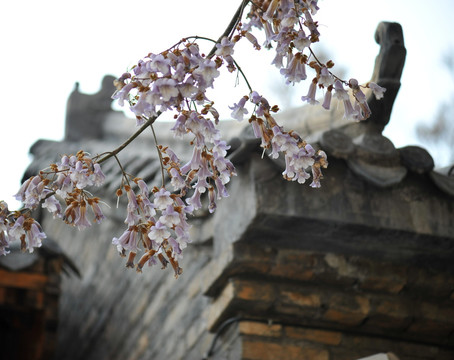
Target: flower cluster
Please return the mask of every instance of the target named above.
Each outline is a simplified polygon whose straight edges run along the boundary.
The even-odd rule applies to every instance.
[[[157,116],[158,114],[168,110],[180,110],[189,104],[206,105],[217,121],[219,116],[206,96],[206,90],[213,86],[214,79],[220,75],[218,68],[222,65],[222,61],[219,57],[213,60],[202,55],[197,43],[188,41],[184,39],[170,50],[157,54],[150,53],[133,68],[131,72],[127,72],[115,81],[117,90],[112,97],[118,100],[119,105],[123,106],[125,101],[129,102],[131,111],[136,115],[139,126],[143,123],[145,118]],[[229,45],[223,42],[217,52],[221,55],[230,58],[233,50],[227,51]]]
[[[312,169],[313,180],[310,187],[320,187],[320,179],[322,178],[321,167],[326,168],[328,164],[325,153],[321,150],[315,151],[313,147],[305,142],[295,131],[286,132],[281,126],[279,126],[271,114],[278,111],[278,106],[271,107],[268,101],[253,90],[250,97],[246,96],[242,97],[239,102],[232,107],[232,117],[241,120],[248,111],[245,107],[248,100],[254,105],[254,110],[249,120],[255,136],[261,139],[261,148],[269,150],[270,157],[275,159],[279,157],[279,152],[284,155],[286,167],[283,173],[283,177],[287,180],[292,181],[296,181],[301,184],[311,177],[307,170]]]
[[[263,46],[270,48],[274,46],[276,54],[272,63],[279,69],[281,74],[285,77],[287,84],[294,84],[307,79],[306,65],[315,71],[315,75],[310,84],[307,95],[301,97],[302,101],[314,105],[320,103],[316,99],[317,89],[325,89],[325,93],[322,108],[330,109],[333,89],[335,92],[334,96],[342,101],[344,108],[344,116],[348,119],[357,121],[367,119],[371,113],[364,94],[356,78],[348,81],[341,80],[331,73],[334,64],[330,59],[326,64],[322,64],[315,56],[310,48],[311,44],[319,41],[320,34],[317,28],[318,24],[312,19],[319,9],[316,0],[301,0],[297,1],[283,0],[262,0],[254,2],[248,15],[249,20],[239,26],[239,37],[243,36],[249,39],[253,36],[250,32],[255,28],[264,30],[266,38]],[[382,97],[385,89],[373,83],[368,83],[365,87],[370,88],[378,99]],[[344,86],[351,89],[355,104],[352,104],[350,97]]]
[[[138,125],[142,125],[147,119],[155,117],[167,110],[176,111],[175,123],[172,129],[175,137],[190,137],[193,148],[192,158],[184,165],[174,152],[166,147],[158,147],[163,168],[168,174],[174,192],[171,196],[164,186],[159,190],[153,189],[153,200],[148,198],[147,192],[143,190],[136,196],[129,185],[124,186],[128,197],[128,216],[125,221],[129,227],[120,238],[114,238],[113,242],[124,256],[129,251],[127,266],[132,267],[138,249],[137,244],[142,244],[145,252],[137,264],[137,270],[141,270],[145,263],[154,264],[159,259],[164,265],[165,254],[174,268],[176,276],[181,271],[176,260],[182,256],[181,252],[189,240],[186,217],[202,207],[202,195],[208,193],[208,211],[215,212],[217,200],[229,196],[225,186],[235,174],[234,166],[226,157],[229,146],[222,140],[217,126],[219,115],[212,102],[206,97],[206,90],[213,86],[214,79],[220,75],[219,68],[225,63],[229,71],[235,70],[235,63],[232,56],[234,43],[225,36],[215,47],[213,54],[214,58],[201,54],[198,44],[184,39],[173,47],[159,54],[149,54],[129,72],[124,74],[115,82],[117,89],[113,96],[122,106],[127,100],[131,110],[136,116]],[[135,179],[142,190],[146,187],[143,181]],[[177,222],[167,220],[172,216]],[[148,205],[143,208],[143,201]]]
[[[21,246],[22,250],[29,250],[29,252],[33,252],[35,248],[40,247],[42,244],[41,240],[47,237],[42,231],[40,224],[26,213],[22,213],[18,211],[9,212],[7,204],[3,201],[0,201],[0,255],[5,255],[9,253],[8,246],[9,248],[11,242],[16,240],[21,242]]]
[[[308,79],[307,69],[315,72],[307,93],[300,98],[311,105],[318,104],[317,91],[321,88],[324,92],[322,108],[330,109],[332,97],[343,102],[345,117],[354,121],[367,119],[371,113],[363,90],[368,87],[378,99],[382,97],[385,89],[371,82],[362,87],[355,78],[348,81],[340,79],[331,72],[335,64],[330,60],[325,63],[320,62],[311,49],[312,44],[319,41],[318,23],[312,18],[319,11],[317,0],[258,0],[253,2],[242,1],[240,8],[219,41],[198,37],[185,38],[161,53],[150,53],[115,81],[116,90],[112,97],[122,106],[127,104],[136,117],[136,124],[141,127],[132,138],[137,136],[163,112],[173,111],[175,121],[172,131],[175,137],[188,138],[193,148],[191,159],[183,164],[170,148],[156,144],[163,176],[161,188],[155,187],[150,190],[144,181],[126,173],[120,165],[124,177],[116,196],[127,195],[126,231],[111,240],[122,256],[128,256],[126,267],[135,267],[140,273],[144,265],[160,264],[165,267],[170,263],[177,277],[182,271],[178,263],[184,249],[190,241],[188,217],[202,207],[202,195],[207,194],[207,209],[211,214],[217,208],[217,201],[229,195],[226,186],[236,173],[233,165],[227,157],[229,147],[218,130],[219,114],[211,100],[207,96],[207,90],[213,87],[223,65],[230,72],[239,71],[250,91],[230,108],[232,118],[242,121],[247,115],[255,136],[261,140],[261,147],[274,159],[283,154],[286,167],[282,175],[287,180],[303,183],[313,176],[310,186],[318,188],[322,177],[321,169],[328,166],[326,154],[321,150],[317,151],[294,131],[285,131],[271,115],[279,110],[277,106],[271,106],[266,98],[253,90],[233,56],[235,44],[245,37],[256,50],[274,48],[276,54],[272,62],[289,84],[295,84]],[[39,224],[31,215],[32,211],[40,206],[80,230],[91,226],[92,222],[100,223],[104,218],[98,197],[94,197],[86,188],[103,185],[105,177],[99,165],[123,149],[128,142],[104,157],[91,157],[81,150],[75,155],[64,155],[60,161],[27,180],[15,196],[25,205],[22,211],[9,211],[6,202],[0,202],[0,254],[7,254],[10,242],[15,239],[20,240],[23,248],[32,252],[45,236]],[[215,44],[207,56],[200,49],[197,40],[211,41]],[[261,46],[253,32],[256,29],[263,31],[266,38]],[[246,6],[251,6],[244,22],[242,18]],[[89,221],[87,212],[90,207],[94,218]],[[140,257],[135,264],[137,254],[143,251]],[[164,172],[169,176],[166,184]],[[173,187],[172,193],[165,187]]]
[[[5,254],[11,239],[20,239],[23,249],[27,249],[32,253],[34,248],[41,246],[41,239],[46,237],[37,221],[31,217],[31,212],[40,206],[53,214],[54,218],[61,218],[67,223],[81,229],[91,226],[91,222],[87,219],[87,206],[92,209],[94,216],[94,222],[99,223],[105,218],[99,205],[100,199],[92,196],[85,189],[90,186],[99,186],[103,184],[105,177],[99,164],[82,151],[70,156],[64,155],[59,163],[50,165],[48,169],[43,170],[37,175],[31,177],[24,182],[15,197],[24,204],[24,211],[8,211],[7,204],[2,201],[0,220],[1,224],[0,247],[0,254]],[[58,196],[66,207],[64,211],[60,201],[56,197]]]
[[[134,267],[134,260],[138,252],[143,248],[144,252],[137,264],[136,270],[140,272],[145,264],[153,265],[159,262],[165,267],[170,262],[175,272],[176,278],[182,271],[178,264],[178,259],[189,241],[188,226],[186,213],[193,211],[185,205],[179,196],[170,194],[165,188],[155,188],[150,192],[145,182],[141,179],[133,179],[139,190],[136,194],[129,184],[124,186],[128,201],[126,223],[128,227],[119,238],[114,237],[112,242],[117,248],[121,256],[125,256],[129,252],[126,267]],[[118,195],[123,191],[119,190]]]
[[[192,132],[194,147],[191,159],[183,165],[175,153],[167,147],[157,146],[160,154],[162,168],[167,171],[173,191],[172,195],[164,186],[160,188],[154,187],[150,193],[143,179],[132,179],[139,189],[136,194],[130,185],[124,186],[128,201],[125,223],[129,226],[119,238],[114,238],[112,242],[116,246],[121,256],[125,256],[129,252],[127,267],[134,267],[134,259],[142,246],[144,252],[136,266],[136,270],[140,272],[146,263],[150,265],[160,263],[165,267],[170,261],[177,277],[182,271],[178,264],[178,259],[182,257],[182,251],[190,241],[189,232],[190,227],[186,218],[202,207],[201,195],[208,193],[209,202],[208,209],[211,214],[216,208],[216,201],[229,195],[225,186],[236,173],[232,163],[226,157],[229,146],[223,141],[219,139],[219,131],[211,126],[212,122],[196,112],[182,111],[172,131],[178,136]],[[117,195],[124,193],[120,188]]]

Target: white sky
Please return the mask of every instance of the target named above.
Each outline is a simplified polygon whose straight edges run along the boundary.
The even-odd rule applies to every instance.
[[[166,1],[138,0],[131,2],[112,0],[108,1],[82,0],[71,2],[50,0],[24,1],[3,1],[0,6],[0,26],[2,53],[0,60],[2,83],[0,90],[1,133],[2,149],[0,160],[0,199],[6,200],[12,209],[18,205],[11,197],[19,188],[22,175],[30,161],[27,154],[31,145],[38,139],[60,140],[63,136],[66,101],[76,81],[80,82],[80,91],[88,93],[97,92],[104,74],[119,75],[149,52],[161,52],[185,36],[200,35],[216,39],[230,20],[240,1],[180,0]],[[454,52],[454,0],[440,0],[431,3],[424,0],[382,0],[378,1],[356,0],[320,0],[320,10],[315,19],[319,21],[322,42],[335,62],[348,69],[347,78],[354,77],[363,82],[369,80],[378,48],[374,41],[374,32],[379,21],[397,21],[403,26],[407,57],[402,80],[402,86],[394,107],[393,115],[385,133],[397,147],[413,144],[425,145],[418,142],[414,134],[414,125],[419,122],[432,120],[440,103],[447,100],[454,91],[452,81],[442,63],[443,55]],[[256,90],[265,95],[272,92],[270,73],[277,70],[269,65],[271,54],[266,55],[264,51],[245,53],[238,49],[235,58],[246,73]],[[236,78],[228,76],[223,82],[222,100],[217,102],[221,108],[238,101],[240,96],[248,92],[243,84],[232,90]],[[303,84],[299,93],[304,96],[307,88]]]

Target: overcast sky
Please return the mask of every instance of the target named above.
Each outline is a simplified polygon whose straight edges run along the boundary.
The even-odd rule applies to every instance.
[[[2,152],[0,158],[1,173],[0,198],[8,202],[11,208],[17,207],[11,196],[17,191],[21,177],[29,162],[28,149],[38,138],[59,140],[63,137],[66,100],[76,81],[80,83],[80,91],[87,93],[97,92],[104,74],[119,75],[149,52],[160,52],[185,36],[198,35],[217,38],[229,21],[241,1],[185,0],[164,1],[138,0],[133,2],[84,0],[72,2],[48,0],[36,1],[24,0],[20,1],[3,1],[0,7],[1,17],[0,26],[2,53],[0,60],[2,82],[0,98]],[[454,27],[451,22],[454,15],[454,0],[440,0],[432,3],[424,0],[383,0],[377,1],[355,0],[320,0],[320,12],[316,17],[320,25],[321,41],[335,62],[348,69],[346,78],[355,77],[361,82],[369,81],[378,47],[374,41],[374,32],[379,21],[397,21],[403,26],[407,57],[402,80],[402,86],[395,105],[393,115],[385,133],[397,147],[412,144],[424,145],[417,140],[413,131],[415,124],[421,121],[431,122],[440,104],[454,92],[452,81],[443,65],[443,56],[454,51]],[[236,58],[256,89],[264,94],[272,92],[272,67],[268,65],[271,57],[260,52],[249,54],[238,51]],[[247,89],[241,85],[235,89],[233,98],[225,98],[217,103],[223,107],[238,101],[237,94],[247,93]],[[236,78],[231,76],[220,82],[229,89],[222,94],[230,94]],[[305,95],[306,89],[303,84],[300,95]]]

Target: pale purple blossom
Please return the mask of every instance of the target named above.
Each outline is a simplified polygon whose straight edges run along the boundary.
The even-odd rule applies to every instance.
[[[239,121],[242,121],[244,116],[248,113],[248,111],[245,107],[246,102],[249,98],[247,96],[243,96],[239,101],[239,102],[234,104],[233,106],[229,106],[229,107],[232,111],[231,115],[233,119],[235,119]]]
[[[199,83],[201,87],[205,88],[212,87],[215,78],[219,76],[220,72],[218,71],[214,62],[209,59],[204,60],[206,61],[200,63],[199,67],[194,70],[193,75]]]
[[[303,29],[300,29],[297,34],[297,36],[293,41],[294,44],[297,50],[302,51],[307,47],[311,46],[311,42],[308,36],[307,37]]]
[[[320,71],[320,75],[318,79],[318,83],[326,87],[330,86],[331,85],[334,83],[334,78],[326,66],[322,67]]]
[[[360,115],[358,111],[354,109],[350,99],[345,99],[347,100],[343,100],[344,108],[344,118],[345,118],[349,120],[358,120],[359,115]]]
[[[191,170],[198,170],[202,165],[202,149],[199,148],[194,146],[193,153],[191,160],[181,167],[181,173],[184,174]]]
[[[312,81],[309,88],[308,93],[306,96],[302,96],[301,98],[303,101],[307,101],[309,104],[313,105],[318,104],[318,102],[315,98],[316,94],[317,83],[316,81]]]
[[[77,161],[75,168],[73,168],[70,174],[70,177],[72,181],[78,189],[82,189],[88,186],[93,185],[93,181],[90,177],[88,171],[88,169],[83,165],[82,161]]]
[[[170,228],[180,223],[180,216],[179,214],[175,209],[173,205],[168,205],[166,209],[163,211],[161,216],[159,220],[162,224],[167,226]]]
[[[331,109],[330,108],[331,101],[332,97],[332,88],[329,88],[326,92],[324,98],[324,100],[321,106],[327,110]]]
[[[340,100],[349,100],[349,96],[347,91],[344,88],[342,83],[338,80],[337,79],[334,83],[334,91],[335,89],[334,97]]]
[[[121,106],[124,106],[124,100],[129,101],[129,97],[130,91],[134,88],[136,84],[132,82],[130,82],[124,86],[119,90],[118,90],[112,95],[112,99],[117,100],[118,100],[118,104]]]
[[[293,28],[295,24],[299,23],[298,22],[298,18],[294,9],[295,8],[292,8],[287,11],[285,16],[282,18],[281,23],[280,25],[285,28]],[[281,6],[281,10],[284,12],[285,11]]]
[[[58,217],[59,218],[63,217],[62,216],[62,210],[60,202],[57,200],[55,196],[50,196],[42,203],[42,208],[46,208],[50,213],[52,213],[54,218]]]
[[[234,51],[233,46],[234,48],[234,44],[228,37],[224,36],[221,41],[221,42],[216,44],[216,49],[215,55],[224,57],[228,55],[233,55]]]
[[[274,126],[272,129],[274,135],[271,140],[272,150],[270,156],[273,158],[278,158],[280,152],[286,152],[290,154],[296,154],[299,150],[296,139],[291,136],[287,133],[282,133],[282,132],[279,126]]]
[[[185,125],[186,119],[187,121],[187,116],[183,114],[180,114],[177,118],[175,124],[171,129],[172,132],[173,130],[175,138],[176,137],[183,137],[188,131],[188,130]]]
[[[91,201],[90,204],[91,206],[95,217],[94,220],[98,224],[102,222],[102,221],[105,217],[97,201]]]
[[[165,58],[162,54],[158,54],[156,55],[152,55],[151,57],[151,61],[147,62],[146,67],[147,70],[151,72],[161,72],[164,77],[170,73],[170,60]]]
[[[41,231],[39,224],[35,221],[34,220],[30,227],[30,231],[26,231],[26,237],[28,241],[27,249],[28,249],[30,253],[34,253],[34,248],[38,248],[42,246],[42,239],[46,238],[47,237],[45,233]]]
[[[201,192],[196,189],[191,197],[186,199],[187,204],[193,207],[194,211],[195,210],[202,208],[201,197],[202,192]]]
[[[369,82],[367,86],[371,89],[373,93],[377,100],[378,100],[384,97],[384,92],[387,90],[373,82]]]
[[[9,236],[15,240],[20,240],[21,235],[25,235],[25,231],[23,227],[24,225],[25,217],[22,215],[15,220],[15,221],[13,225],[9,230]]]
[[[194,85],[195,83],[194,79],[190,76],[185,82],[181,82],[181,83],[177,85],[177,87],[181,95],[185,98],[193,99],[191,98],[198,93],[199,89]]]
[[[159,93],[153,93],[150,91],[144,91],[140,93],[139,98],[135,104],[129,108],[135,115],[140,117],[145,116],[149,117],[157,115],[156,106],[160,105],[162,104],[162,100]],[[140,126],[140,121],[135,125]]]
[[[175,257],[180,257],[180,256],[182,253],[182,248],[181,250],[180,245],[173,237],[169,237],[167,240],[170,245],[171,246],[173,251],[172,255]]]
[[[130,251],[136,253],[138,250],[138,238],[137,233],[134,229],[133,227],[129,227],[119,238],[114,237],[112,241],[112,244],[116,245],[119,253],[123,253],[124,250]]]
[[[159,191],[154,194],[154,205],[155,205],[157,209],[162,210],[166,209],[168,205],[174,204],[173,203],[173,199],[170,197],[171,193],[164,188],[160,188]]]
[[[182,189],[186,187],[186,183],[184,179],[182,177],[179,172],[176,168],[172,167],[169,171],[170,178],[171,182],[171,184],[174,188],[174,190],[178,190]]]
[[[69,195],[67,194],[71,192],[74,190],[74,185],[69,175],[68,175],[61,173],[57,178],[56,182],[54,183],[57,187],[56,192],[56,194],[63,198],[65,198]]]
[[[94,163],[93,168],[93,184],[96,186],[102,186],[105,180],[105,176],[101,169],[101,167],[99,163]]]
[[[226,179],[222,179],[219,177],[217,177],[213,180],[215,180],[215,184],[218,196],[216,197],[219,199],[223,197],[225,197],[224,198],[229,196],[229,194],[225,186],[226,183],[225,180],[230,180],[230,178]]]
[[[160,244],[171,235],[167,227],[162,222],[158,221],[157,220],[156,224],[151,227],[149,232],[148,235],[150,239],[155,241],[158,244]]]
[[[286,79],[287,84],[300,82],[301,80],[305,80],[307,77],[303,55],[300,53],[295,54],[290,57],[286,68],[281,68],[280,72]]]
[[[87,219],[86,208],[86,204],[82,202],[81,206],[75,207],[76,217],[74,220],[73,225],[77,226],[79,230],[81,230],[90,227],[91,225],[90,221]]]

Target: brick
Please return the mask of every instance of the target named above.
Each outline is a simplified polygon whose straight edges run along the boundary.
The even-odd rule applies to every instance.
[[[315,329],[311,329],[299,327],[285,327],[285,333],[288,337],[297,339],[306,340],[313,342],[329,345],[339,345],[342,340],[342,333],[336,331],[332,331]]]
[[[308,281],[314,278],[314,271],[311,269],[303,269],[301,264],[295,264],[289,263],[291,264],[278,264],[272,267],[271,272],[273,276],[289,278],[293,280],[304,281]]]
[[[294,249],[279,249],[277,260],[281,264],[290,262],[299,263],[304,267],[309,268],[313,268],[319,266],[322,261],[319,254],[312,252],[303,251],[299,251]]]
[[[409,272],[408,283],[406,287],[410,292],[420,294],[425,296],[429,295],[435,297],[441,298],[442,297],[449,297],[453,291],[454,287],[454,278],[446,273],[438,273],[434,274],[430,273],[424,268],[420,268],[416,269],[412,268]]]
[[[325,313],[324,315],[324,319],[330,321],[350,326],[356,326],[361,324],[364,320],[366,316],[361,314],[349,313],[344,312],[339,310],[332,309],[328,309]]]
[[[239,323],[239,330],[241,334],[248,335],[253,335],[269,337],[280,337],[282,334],[282,325],[278,324],[267,324],[258,322],[248,321],[244,321]]]
[[[320,266],[321,260],[319,255],[309,252],[298,251],[294,249],[280,249],[278,254],[276,263],[271,270],[272,275],[282,277],[290,278],[294,280],[306,281],[312,279],[314,276],[314,270]]]
[[[295,292],[289,291],[281,291],[279,295],[280,295],[280,299],[284,304],[300,306],[305,307],[320,307],[321,302],[319,294],[311,293],[304,294],[299,292],[293,291]]]
[[[281,359],[290,360],[329,360],[329,354],[327,350],[305,346],[299,346],[287,344],[281,344],[258,341],[245,340],[243,343],[243,360],[283,360]]]
[[[439,349],[435,346],[421,344],[406,342],[399,342],[396,351],[396,355],[401,356],[408,356],[412,358],[435,359],[439,359],[438,354],[439,356]],[[399,352],[397,355],[397,350]]]
[[[406,284],[406,279],[397,278],[392,276],[387,277],[373,276],[368,277],[360,283],[360,288],[365,290],[380,291],[395,294],[399,293],[403,289]]]
[[[429,337],[439,339],[447,339],[450,334],[454,331],[454,325],[445,323],[439,321],[427,320],[417,320],[409,326],[407,330],[409,333],[421,335],[425,337]]]
[[[412,320],[412,317],[403,318],[399,318],[382,315],[377,316],[373,315],[368,317],[366,322],[364,326],[374,331],[378,329],[387,330],[398,330],[402,331],[408,327]]]
[[[454,325],[454,307],[450,304],[447,305],[443,304],[438,304],[423,302],[420,307],[421,314],[426,318],[432,320],[450,323]]]
[[[248,300],[269,302],[274,300],[276,292],[273,285],[257,281],[253,281],[243,280],[234,279],[235,293],[235,297],[242,300]]]
[[[412,307],[408,302],[399,298],[391,299],[382,299],[374,298],[379,303],[374,305],[366,325],[369,327],[376,327],[384,329],[404,329],[411,323],[413,316],[409,312]]]
[[[0,269],[0,287],[7,287],[22,288],[27,289],[40,290],[45,287],[48,281],[48,277],[42,274],[37,273],[17,272],[12,272]]]
[[[334,294],[329,300],[329,305],[323,317],[326,320],[340,323],[345,325],[354,326],[361,324],[365,318],[369,315],[370,309],[370,303],[369,299],[363,296],[349,296],[338,294]]]
[[[375,311],[380,314],[389,315],[387,316],[395,317],[404,318],[409,316],[409,305],[403,301],[399,301],[399,299],[394,299],[390,300],[383,300],[376,306]]]

